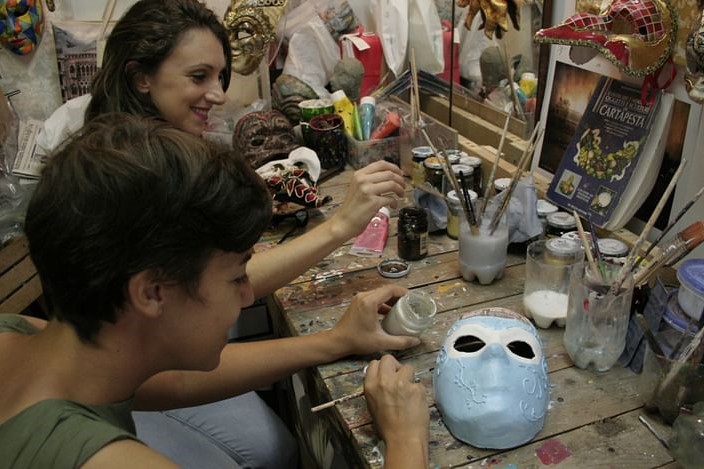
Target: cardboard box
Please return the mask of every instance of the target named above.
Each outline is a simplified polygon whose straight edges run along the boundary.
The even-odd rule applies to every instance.
[[[347,135],[348,147],[348,162],[354,169],[359,169],[375,161],[382,160],[386,160],[400,166],[400,137],[390,137],[385,139],[375,140],[359,141]]]

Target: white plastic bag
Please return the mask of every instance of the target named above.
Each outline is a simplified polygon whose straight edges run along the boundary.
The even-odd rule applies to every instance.
[[[435,2],[431,0],[410,0],[408,16],[408,48],[414,52],[417,68],[433,74],[441,73],[444,69],[443,38],[442,26]]]
[[[306,83],[321,97],[327,97],[329,93],[325,89],[333,71],[335,65],[340,59],[339,47],[319,17],[315,15],[308,24],[302,27],[292,35],[289,44],[288,55],[284,67],[283,73],[293,76]]]
[[[388,68],[393,72],[395,76],[399,76],[405,69],[406,55],[408,43],[408,18],[409,4],[408,0],[378,0],[371,3],[371,16],[377,21],[376,30],[381,40],[384,55]]]

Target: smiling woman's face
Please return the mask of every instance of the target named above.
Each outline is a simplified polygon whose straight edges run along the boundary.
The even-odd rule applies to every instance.
[[[26,55],[32,52],[39,44],[43,28],[43,17],[41,0],[0,0],[0,44],[12,52],[18,55]]]

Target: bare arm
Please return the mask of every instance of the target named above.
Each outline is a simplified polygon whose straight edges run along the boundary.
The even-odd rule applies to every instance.
[[[368,367],[364,383],[366,401],[378,432],[386,444],[385,469],[401,469],[426,468],[428,463],[428,438],[429,414],[423,386],[414,382],[413,368],[409,366],[401,366],[391,355],[386,355],[379,361],[372,361]]]
[[[180,467],[173,462],[147,446],[135,440],[119,440],[109,444],[99,450],[82,465],[82,469],[107,469],[138,468],[171,469],[176,469]]]
[[[175,408],[195,405],[222,399],[270,384],[303,368],[333,361],[351,354],[368,354],[383,350],[407,348],[419,344],[419,339],[408,336],[391,336],[382,329],[377,316],[379,312],[384,313],[389,309],[388,304],[392,299],[402,296],[407,290],[392,284],[356,295],[349,308],[333,329],[311,335],[264,341],[228,345],[223,351],[219,367],[210,372],[172,371],[160,373],[152,377],[139,388],[135,395],[135,405],[137,409],[150,410]]]
[[[404,196],[405,183],[401,171],[397,166],[385,161],[377,161],[355,172],[342,205],[330,219],[309,232],[281,246],[254,255],[248,264],[248,273],[256,298],[260,298],[282,287],[319,262],[330,253],[363,230],[376,212],[383,206],[397,207],[397,200],[393,194],[400,198]]]

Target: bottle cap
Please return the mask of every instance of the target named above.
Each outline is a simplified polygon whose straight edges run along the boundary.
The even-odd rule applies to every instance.
[[[565,228],[570,229],[576,227],[576,222],[574,218],[571,214],[564,212],[558,212],[560,211],[547,215],[547,223],[553,226],[560,228]]]
[[[603,255],[611,257],[622,257],[628,254],[629,249],[627,244],[619,240],[611,238],[600,238],[597,242],[600,251]]]
[[[482,164],[482,159],[478,157],[474,156],[467,156],[466,154],[462,154],[460,159],[460,163],[462,164],[466,164],[475,168],[481,166]]]
[[[434,156],[432,156],[425,159],[424,164],[427,167],[433,169],[442,169],[442,164],[438,158]]]
[[[377,211],[382,213],[388,218],[390,217],[391,213],[389,208],[385,206],[383,206]]]
[[[362,97],[360,101],[360,105],[366,104],[370,104],[373,106],[375,106],[376,102],[375,98],[372,96],[364,96],[366,97]]]
[[[459,203],[460,203],[460,199],[455,190],[450,190],[446,195],[448,199],[454,202]],[[477,200],[478,196],[478,195],[474,190],[469,190],[467,191],[471,201],[473,202]]]
[[[341,89],[332,93],[331,98],[333,101],[334,102],[339,101],[337,100],[343,99],[347,97],[345,91]]]
[[[410,269],[410,265],[406,262],[402,260],[398,259],[387,259],[377,264],[377,269],[381,276],[388,278],[399,278],[407,275]]]
[[[563,256],[567,255],[571,255],[581,250],[582,248],[581,244],[576,241],[571,239],[559,238],[554,238],[549,240],[546,244],[547,249],[553,254]]]
[[[506,189],[507,189],[511,182],[511,178],[499,178],[494,181],[494,183],[495,189],[498,191],[502,191]]]
[[[547,216],[548,214],[557,212],[558,207],[544,199],[539,199],[536,204],[536,209],[539,216]]]
[[[453,164],[452,167],[453,173],[459,177],[460,172],[464,173],[465,176],[469,176],[473,174],[474,170],[474,168],[470,166],[462,164]]]

